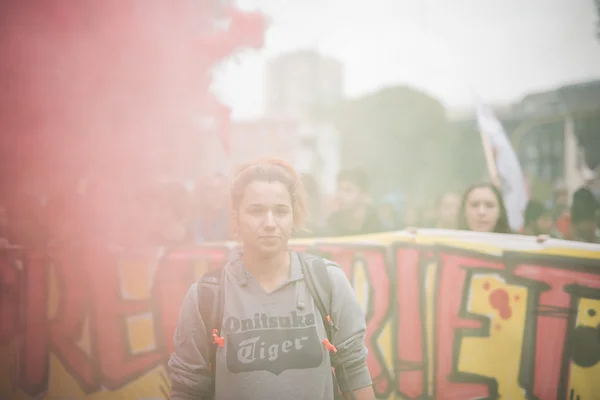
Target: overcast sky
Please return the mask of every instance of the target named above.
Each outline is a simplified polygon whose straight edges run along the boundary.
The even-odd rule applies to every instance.
[[[214,89],[221,99],[233,108],[233,119],[244,119],[260,116],[264,110],[265,62],[281,53],[301,49],[313,48],[341,60],[345,69],[344,89],[347,96],[360,95],[386,85],[407,84],[421,89],[435,96],[449,108],[470,107],[472,89],[485,100],[494,103],[512,102],[532,91],[549,89],[564,84],[600,78],[600,44],[595,37],[596,14],[593,0],[368,0],[237,0],[240,7],[247,10],[261,10],[272,18],[264,49],[258,52],[245,52],[234,62],[224,63],[216,73]]]

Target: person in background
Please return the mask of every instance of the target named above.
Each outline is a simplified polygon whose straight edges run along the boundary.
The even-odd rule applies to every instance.
[[[499,189],[491,183],[480,183],[472,186],[467,189],[464,194],[461,203],[458,221],[458,229],[479,232],[508,233],[512,233],[509,226],[506,209]]]
[[[412,228],[422,227],[420,219],[420,210],[414,201],[409,200],[405,205],[402,220],[402,225],[403,229]]]
[[[0,204],[0,248],[10,245],[8,238],[9,233],[8,228],[8,216],[6,208],[4,205]]]
[[[6,208],[6,214],[8,218],[7,224],[8,230],[6,239],[11,244],[34,248],[44,247],[48,241],[49,237],[49,233],[42,224],[43,212],[43,206],[39,200],[33,195],[22,192],[17,192],[10,200]]]
[[[569,195],[568,190],[564,182],[557,182],[553,188],[552,199],[553,215],[555,219],[556,219],[565,213],[569,213]]]
[[[192,217],[194,198],[183,183],[173,181],[171,182],[165,182],[162,187],[164,203],[167,208],[168,218],[167,223],[161,232],[162,241],[166,244],[175,244],[190,243],[192,240],[192,233],[189,227],[189,221]]]
[[[569,237],[570,223],[569,200],[569,195],[567,187],[564,182],[558,182],[553,186],[552,201],[553,217],[556,230],[560,233],[562,237]]]
[[[571,221],[570,240],[592,243],[600,243],[597,220],[600,207],[592,192],[586,188],[580,188],[574,193],[571,208]]]
[[[534,200],[530,200],[527,205],[524,215],[524,223],[523,234],[536,236],[541,235],[547,235],[554,238],[560,238],[562,237],[559,232],[554,229],[553,210],[545,207],[543,203]]]
[[[461,202],[461,198],[458,193],[451,191],[445,191],[436,203],[437,219],[435,227],[439,229],[457,229],[458,217],[460,212]]]
[[[437,221],[437,210],[435,204],[430,202],[426,202],[426,203],[422,205],[420,212],[420,227],[427,228],[435,228]]]
[[[180,182],[148,182],[137,187],[128,195],[124,199],[124,208],[125,212],[122,219],[122,225],[119,243],[128,247],[144,246],[166,246],[186,244],[191,242],[191,234],[185,218],[191,207],[191,195]]]
[[[68,222],[69,216],[67,212],[67,202],[66,197],[61,194],[55,194],[49,197],[44,206],[42,222],[45,229],[49,233],[48,242],[49,245],[64,244],[68,239]]]
[[[327,223],[326,232],[328,236],[346,236],[383,232],[387,230],[378,218],[376,209],[371,204],[369,200],[369,180],[364,170],[359,168],[342,170],[338,175],[337,184],[337,200],[338,208],[329,218]]]
[[[159,184],[153,181],[144,181],[131,188],[123,194],[121,202],[121,208],[119,211],[119,221],[120,223],[117,237],[113,239],[115,244],[126,248],[134,248],[162,246],[165,241],[161,233],[169,223],[170,219],[170,212],[162,191]]]
[[[319,189],[317,182],[311,174],[301,174],[301,180],[305,188],[307,195],[308,211],[307,220],[305,224],[305,229],[302,230],[294,231],[293,237],[301,238],[302,237],[318,237],[323,233],[322,224],[322,210],[323,206]]]
[[[197,209],[196,217],[193,222],[192,230],[194,243],[199,244],[205,242],[225,241],[231,239],[230,228],[230,215],[228,193],[228,184],[227,177],[221,173],[215,173],[205,178],[200,180],[196,183],[195,194]]]
[[[401,215],[402,205],[402,197],[396,194],[388,194],[379,204],[377,208],[377,215],[385,230],[390,232],[402,229]]]
[[[600,203],[600,165],[599,163],[595,170],[594,177],[594,178],[589,180],[587,186],[588,188],[592,193],[598,202]]]

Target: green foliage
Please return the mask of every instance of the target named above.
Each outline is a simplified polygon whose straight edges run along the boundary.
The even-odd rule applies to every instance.
[[[484,172],[472,167],[479,164],[479,137],[476,130],[472,132],[465,132],[452,128],[447,121],[444,107],[438,100],[426,94],[408,87],[397,86],[383,89],[371,94],[345,102],[335,112],[335,122],[342,135],[342,164],[347,167],[361,166],[367,169],[372,178],[374,196],[395,191],[400,191],[420,199],[431,198],[446,189],[455,189],[461,179],[460,174],[466,171],[471,175]],[[463,168],[466,164],[471,167]]]

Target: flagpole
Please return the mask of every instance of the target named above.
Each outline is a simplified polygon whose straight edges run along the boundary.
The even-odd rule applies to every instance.
[[[498,173],[492,149],[489,137],[480,127],[479,131],[486,163],[489,175],[492,182],[496,187],[501,188],[501,184]]]
[[[470,90],[476,106],[477,122],[477,126],[480,137],[488,174],[493,185],[502,190],[501,182],[497,168],[496,162],[489,135],[484,130],[480,122],[480,116],[482,101],[479,96],[471,86]]]
[[[564,122],[564,167],[564,180],[567,187],[569,198],[572,196],[576,189],[582,186],[581,167],[580,163],[579,150],[577,140],[574,136],[573,131],[573,122],[571,116],[567,115]]]

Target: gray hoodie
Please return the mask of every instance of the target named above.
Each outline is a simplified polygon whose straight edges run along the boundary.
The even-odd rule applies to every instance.
[[[327,337],[322,319],[305,284],[298,255],[292,251],[290,279],[284,282],[280,287],[267,295],[256,279],[248,272],[239,259],[226,265],[223,286],[225,296],[223,325],[221,333],[224,338],[224,347],[217,347],[215,399],[222,400],[314,399],[333,400],[332,362],[341,389],[346,393],[372,384],[366,363],[367,349],[365,343],[366,322],[364,314],[343,271],[328,261],[328,271],[332,284],[331,318],[339,330],[333,330],[332,343],[337,349],[330,362],[329,352],[321,341]],[[197,284],[193,284],[184,299],[174,339],[175,349],[169,362],[173,400],[211,398],[212,377],[207,367],[210,350],[205,327],[199,312],[198,303]]]

